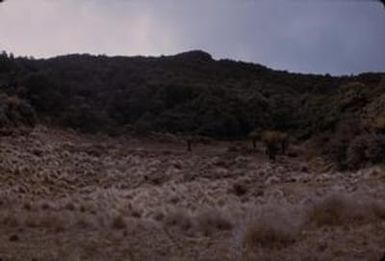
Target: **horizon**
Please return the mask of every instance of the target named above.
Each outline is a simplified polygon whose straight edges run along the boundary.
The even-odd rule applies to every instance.
[[[212,55],[216,60],[227,59],[262,65],[276,70],[307,74],[328,74],[338,76],[385,71],[385,53],[382,48],[385,44],[385,14],[381,2],[371,1],[354,1],[322,2],[297,0],[292,2],[282,0],[270,1],[249,1],[235,2],[231,0],[193,1],[166,0],[161,3],[151,0],[142,1],[134,0],[130,1],[114,0],[107,5],[105,1],[73,0],[64,0],[53,2],[46,0],[29,1],[25,0],[10,0],[0,4],[0,48],[16,56],[33,57],[39,59],[75,54],[82,54],[132,57],[133,56],[155,57],[168,56],[195,50],[202,50]]]
[[[382,71],[364,71],[356,73],[348,74],[342,74],[322,73],[302,72],[292,71],[285,69],[279,69],[275,68],[253,61],[248,61],[233,59],[228,57],[220,58],[216,58],[210,53],[204,50],[196,49],[188,50],[172,54],[164,55],[165,54],[155,55],[118,55],[99,54],[85,53],[72,53],[56,55],[56,56],[45,57],[21,56],[14,56],[14,58],[41,60],[47,60],[59,58],[63,57],[76,56],[83,56],[104,57],[113,59],[117,57],[130,59],[131,58],[146,58],[150,59],[152,58],[157,59],[167,57],[172,57],[188,53],[195,52],[202,52],[210,55],[213,60],[218,62],[221,61],[225,61],[238,62],[247,64],[251,64],[255,66],[261,66],[274,71],[285,72],[291,74],[309,75],[320,76],[343,77],[352,77],[361,75],[366,74],[385,74],[385,69]],[[9,55],[15,55],[12,53],[5,52]]]

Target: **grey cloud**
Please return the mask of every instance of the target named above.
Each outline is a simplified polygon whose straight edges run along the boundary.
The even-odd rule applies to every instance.
[[[111,55],[150,55],[171,54],[192,49],[203,49],[211,53],[217,58],[231,58],[260,63],[274,68],[292,71],[340,74],[355,73],[366,71],[385,71],[385,9],[374,1],[368,0],[355,1],[341,0],[205,0],[44,0],[9,0],[0,6],[0,42],[18,55],[30,55],[41,57],[77,52],[103,53]]]

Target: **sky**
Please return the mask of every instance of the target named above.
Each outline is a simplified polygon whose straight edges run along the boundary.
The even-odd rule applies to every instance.
[[[199,49],[211,53],[215,59],[227,58],[262,64],[275,69],[307,73],[353,74],[371,71],[385,72],[385,9],[379,2],[368,0],[6,0],[0,7],[0,48],[19,56],[33,56],[37,58],[44,58],[73,53],[83,53],[132,56],[137,55],[153,56],[168,55]]]

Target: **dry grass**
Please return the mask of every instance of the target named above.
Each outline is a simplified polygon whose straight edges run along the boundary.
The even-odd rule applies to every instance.
[[[382,201],[380,201],[376,200],[378,201],[373,201],[370,205],[370,207],[373,212],[376,216],[377,217],[381,219],[385,220],[385,203]]]
[[[339,193],[336,193],[325,197],[315,203],[307,210],[306,216],[308,223],[314,224],[317,226],[335,226],[346,225],[344,226],[366,223],[371,222],[378,218],[385,218],[385,210],[384,205],[379,202],[374,201],[370,199],[365,199],[361,198],[357,195],[351,195]]]
[[[191,229],[192,229],[193,225],[192,217],[188,210],[178,209],[173,209],[169,210],[165,217],[163,221],[166,226],[171,227],[175,227],[180,229],[183,231],[187,231]]]
[[[126,229],[127,225],[125,218],[121,215],[116,215],[112,220],[112,225],[111,225],[113,229],[122,230],[122,229]]]
[[[241,248],[248,252],[254,252],[261,248],[284,248],[296,242],[300,238],[301,226],[301,221],[294,215],[282,207],[265,207],[252,210],[246,217],[244,221],[240,223],[240,227],[238,229],[238,239],[241,243]]]
[[[2,139],[0,167],[0,260],[29,260],[33,257],[40,261],[65,260],[157,260],[200,261],[207,260],[245,261],[266,260],[377,260],[383,254],[385,207],[383,200],[385,195],[383,170],[379,169],[377,175],[368,175],[366,170],[354,173],[320,173],[317,167],[303,168],[304,160],[300,154],[296,159],[283,157],[273,164],[260,152],[246,155],[225,152],[229,144],[225,142],[203,148],[197,153],[189,153],[167,144],[158,145],[141,141],[119,141],[105,137],[91,137],[49,129],[33,133],[28,141],[22,137],[14,136]],[[336,186],[341,192],[316,200],[314,198],[333,192]],[[159,177],[162,181],[157,185],[144,177]],[[351,196],[348,191],[361,192],[364,196]],[[103,143],[100,148],[93,145]]]
[[[21,224],[20,213],[12,212],[14,211],[11,211],[3,213],[1,222],[2,224],[3,225],[9,227],[19,227]]]
[[[75,211],[76,209],[76,205],[72,202],[67,202],[64,207],[66,209],[70,211]]]
[[[64,217],[62,213],[46,213],[42,215],[41,215],[39,219],[39,226],[45,228],[52,229],[56,232],[61,232],[65,231],[68,227],[72,223],[68,216]]]
[[[238,196],[242,196],[246,194],[247,193],[249,188],[248,187],[245,180],[244,182],[242,179],[242,181],[238,181],[233,184],[232,190],[234,194]]]
[[[205,235],[210,235],[217,231],[222,231],[231,230],[233,227],[233,222],[229,216],[223,210],[216,208],[208,208],[198,213],[195,217],[195,221],[197,225],[197,230],[201,232]]]

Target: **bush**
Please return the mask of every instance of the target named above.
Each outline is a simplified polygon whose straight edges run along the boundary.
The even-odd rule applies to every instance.
[[[33,127],[36,122],[36,118],[35,113],[32,107],[25,101],[18,98],[14,96],[8,96],[4,94],[0,96],[0,128],[19,127]]]
[[[349,147],[351,146],[354,139],[359,136],[367,133],[364,128],[361,119],[346,119],[340,123],[337,127],[336,131],[329,136],[331,136],[328,142],[324,146],[323,152],[336,166],[339,170],[344,170],[349,168],[348,152]],[[353,162],[355,162],[357,157],[361,159],[361,155],[353,155],[353,152],[351,156]],[[354,146],[360,146],[358,140]]]
[[[338,97],[339,102],[338,106],[340,111],[343,112],[351,112],[360,110],[368,101],[368,90],[371,90],[366,85],[360,82],[350,82],[340,87],[340,93]]]
[[[333,134],[328,143],[326,144],[324,152],[328,155],[329,159],[335,163],[337,168],[341,170],[351,169],[352,170],[365,167],[370,164],[377,164],[385,161],[385,135],[377,132],[373,125],[366,126],[360,119],[352,119],[341,122],[337,129]]]
[[[347,149],[347,164],[350,169],[355,169],[364,167],[368,164],[375,164],[380,163],[385,161],[385,135],[367,134],[363,134],[355,137]]]
[[[365,153],[369,145],[371,137],[368,137],[368,135],[360,135],[362,136],[357,136],[350,144],[347,148],[346,156],[347,166],[352,169],[355,169],[363,166],[367,161],[366,153]]]

